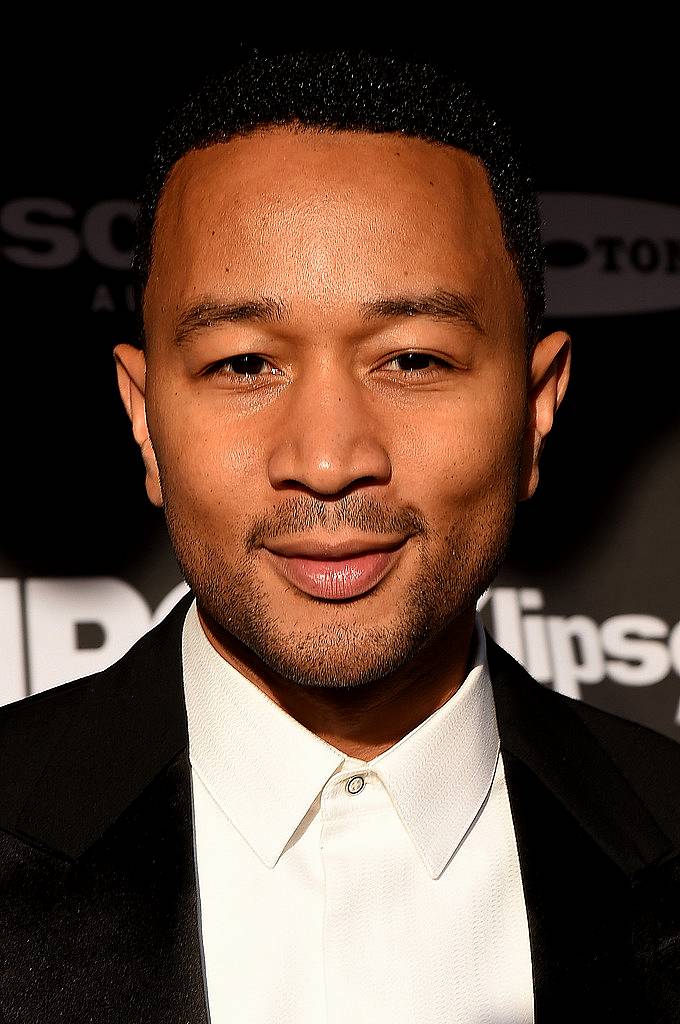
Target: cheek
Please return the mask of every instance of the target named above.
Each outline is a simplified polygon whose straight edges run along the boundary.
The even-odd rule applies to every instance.
[[[237,510],[249,507],[248,493],[262,473],[263,451],[232,428],[220,423],[205,421],[185,415],[180,425],[176,417],[160,418],[155,445],[164,492],[170,500],[203,519],[214,517],[224,522],[225,509],[229,509],[231,518]]]
[[[430,420],[427,431],[413,432],[403,453],[418,452],[417,460],[410,456],[410,474],[424,492],[446,504],[469,505],[514,491],[519,471],[523,430],[521,411],[516,406],[504,403],[478,403],[466,410],[460,409]]]

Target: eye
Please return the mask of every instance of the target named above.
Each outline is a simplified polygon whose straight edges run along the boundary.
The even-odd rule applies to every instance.
[[[411,376],[426,377],[439,374],[441,368],[451,370],[452,368],[446,361],[427,353],[413,351],[409,351],[395,356],[384,365],[388,366],[391,364],[405,361],[406,366],[401,368],[406,375]],[[429,362],[437,364],[437,368],[424,368],[416,364],[422,362]]]
[[[240,377],[244,379],[248,379],[263,375],[256,372],[260,363],[269,365],[265,358],[252,353],[246,353],[231,357],[213,364],[207,368],[204,375],[209,378],[224,376]],[[272,368],[274,374],[282,372]],[[227,369],[230,365],[236,368],[232,370]]]

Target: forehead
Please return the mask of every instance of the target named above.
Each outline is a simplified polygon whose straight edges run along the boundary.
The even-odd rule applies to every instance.
[[[392,133],[331,132],[283,127],[263,130],[185,154],[174,166],[163,189],[156,216],[153,257],[145,307],[161,299],[166,310],[200,294],[248,288],[266,293],[322,298],[326,304],[385,293],[397,283],[421,288],[451,286],[509,304],[521,302],[517,278],[505,246],[498,212],[482,162],[462,150]]]

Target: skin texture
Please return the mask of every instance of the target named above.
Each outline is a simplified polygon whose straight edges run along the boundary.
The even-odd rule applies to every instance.
[[[562,330],[543,337],[527,357],[520,284],[505,247],[498,214],[482,163],[463,151],[393,134],[331,133],[283,126],[189,153],[174,164],[158,209],[152,266],[144,305],[147,351],[121,344],[115,350],[120,391],[145,463],[149,500],[164,507],[173,548],[197,599],[203,628],[214,648],[290,715],[346,754],[368,760],[392,746],[451,697],[466,676],[477,599],[495,576],[507,546],[517,501],[531,497],[538,481],[538,459],[568,381],[570,338]],[[307,595],[279,576],[265,545],[276,540],[311,538],[333,541],[363,535],[407,539],[393,568],[373,591],[337,603]],[[361,303],[438,291],[459,292],[473,300],[479,326],[422,315],[361,316]],[[267,320],[209,321],[177,335],[179,319],[196,302],[258,302],[264,297],[285,305],[285,313]],[[413,350],[431,358],[402,357]]]

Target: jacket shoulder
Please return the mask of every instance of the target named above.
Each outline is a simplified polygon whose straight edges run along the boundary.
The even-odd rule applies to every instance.
[[[646,726],[571,698],[555,695],[573,704],[575,712],[645,804],[652,810],[659,823],[680,851],[680,743]]]
[[[5,828],[11,827],[21,811],[27,797],[48,763],[58,751],[61,740],[77,719],[93,690],[102,689],[115,685],[116,669],[116,664],[103,671],[65,683],[40,693],[34,694],[0,708],[0,821]]]
[[[498,646],[487,633],[487,646],[491,670],[505,678],[506,685],[500,693],[511,691],[521,694],[521,705],[525,714],[544,724],[549,721],[558,732],[567,738],[562,741],[566,751],[570,749],[568,737],[577,724],[585,729],[630,787],[652,814],[675,847],[680,850],[680,743],[646,726],[553,690],[538,682],[507,652]]]
[[[130,757],[155,743],[159,749],[183,736],[183,702],[181,696],[181,626],[193,595],[189,594],[180,600],[165,619],[144,635],[117,662],[101,671],[29,696],[0,708],[0,827],[12,829],[44,772],[57,770],[67,779],[74,771],[73,786],[84,763],[88,765],[88,776],[93,779],[99,773],[107,777],[111,786],[111,771],[123,771],[126,758],[120,756],[123,749]]]

